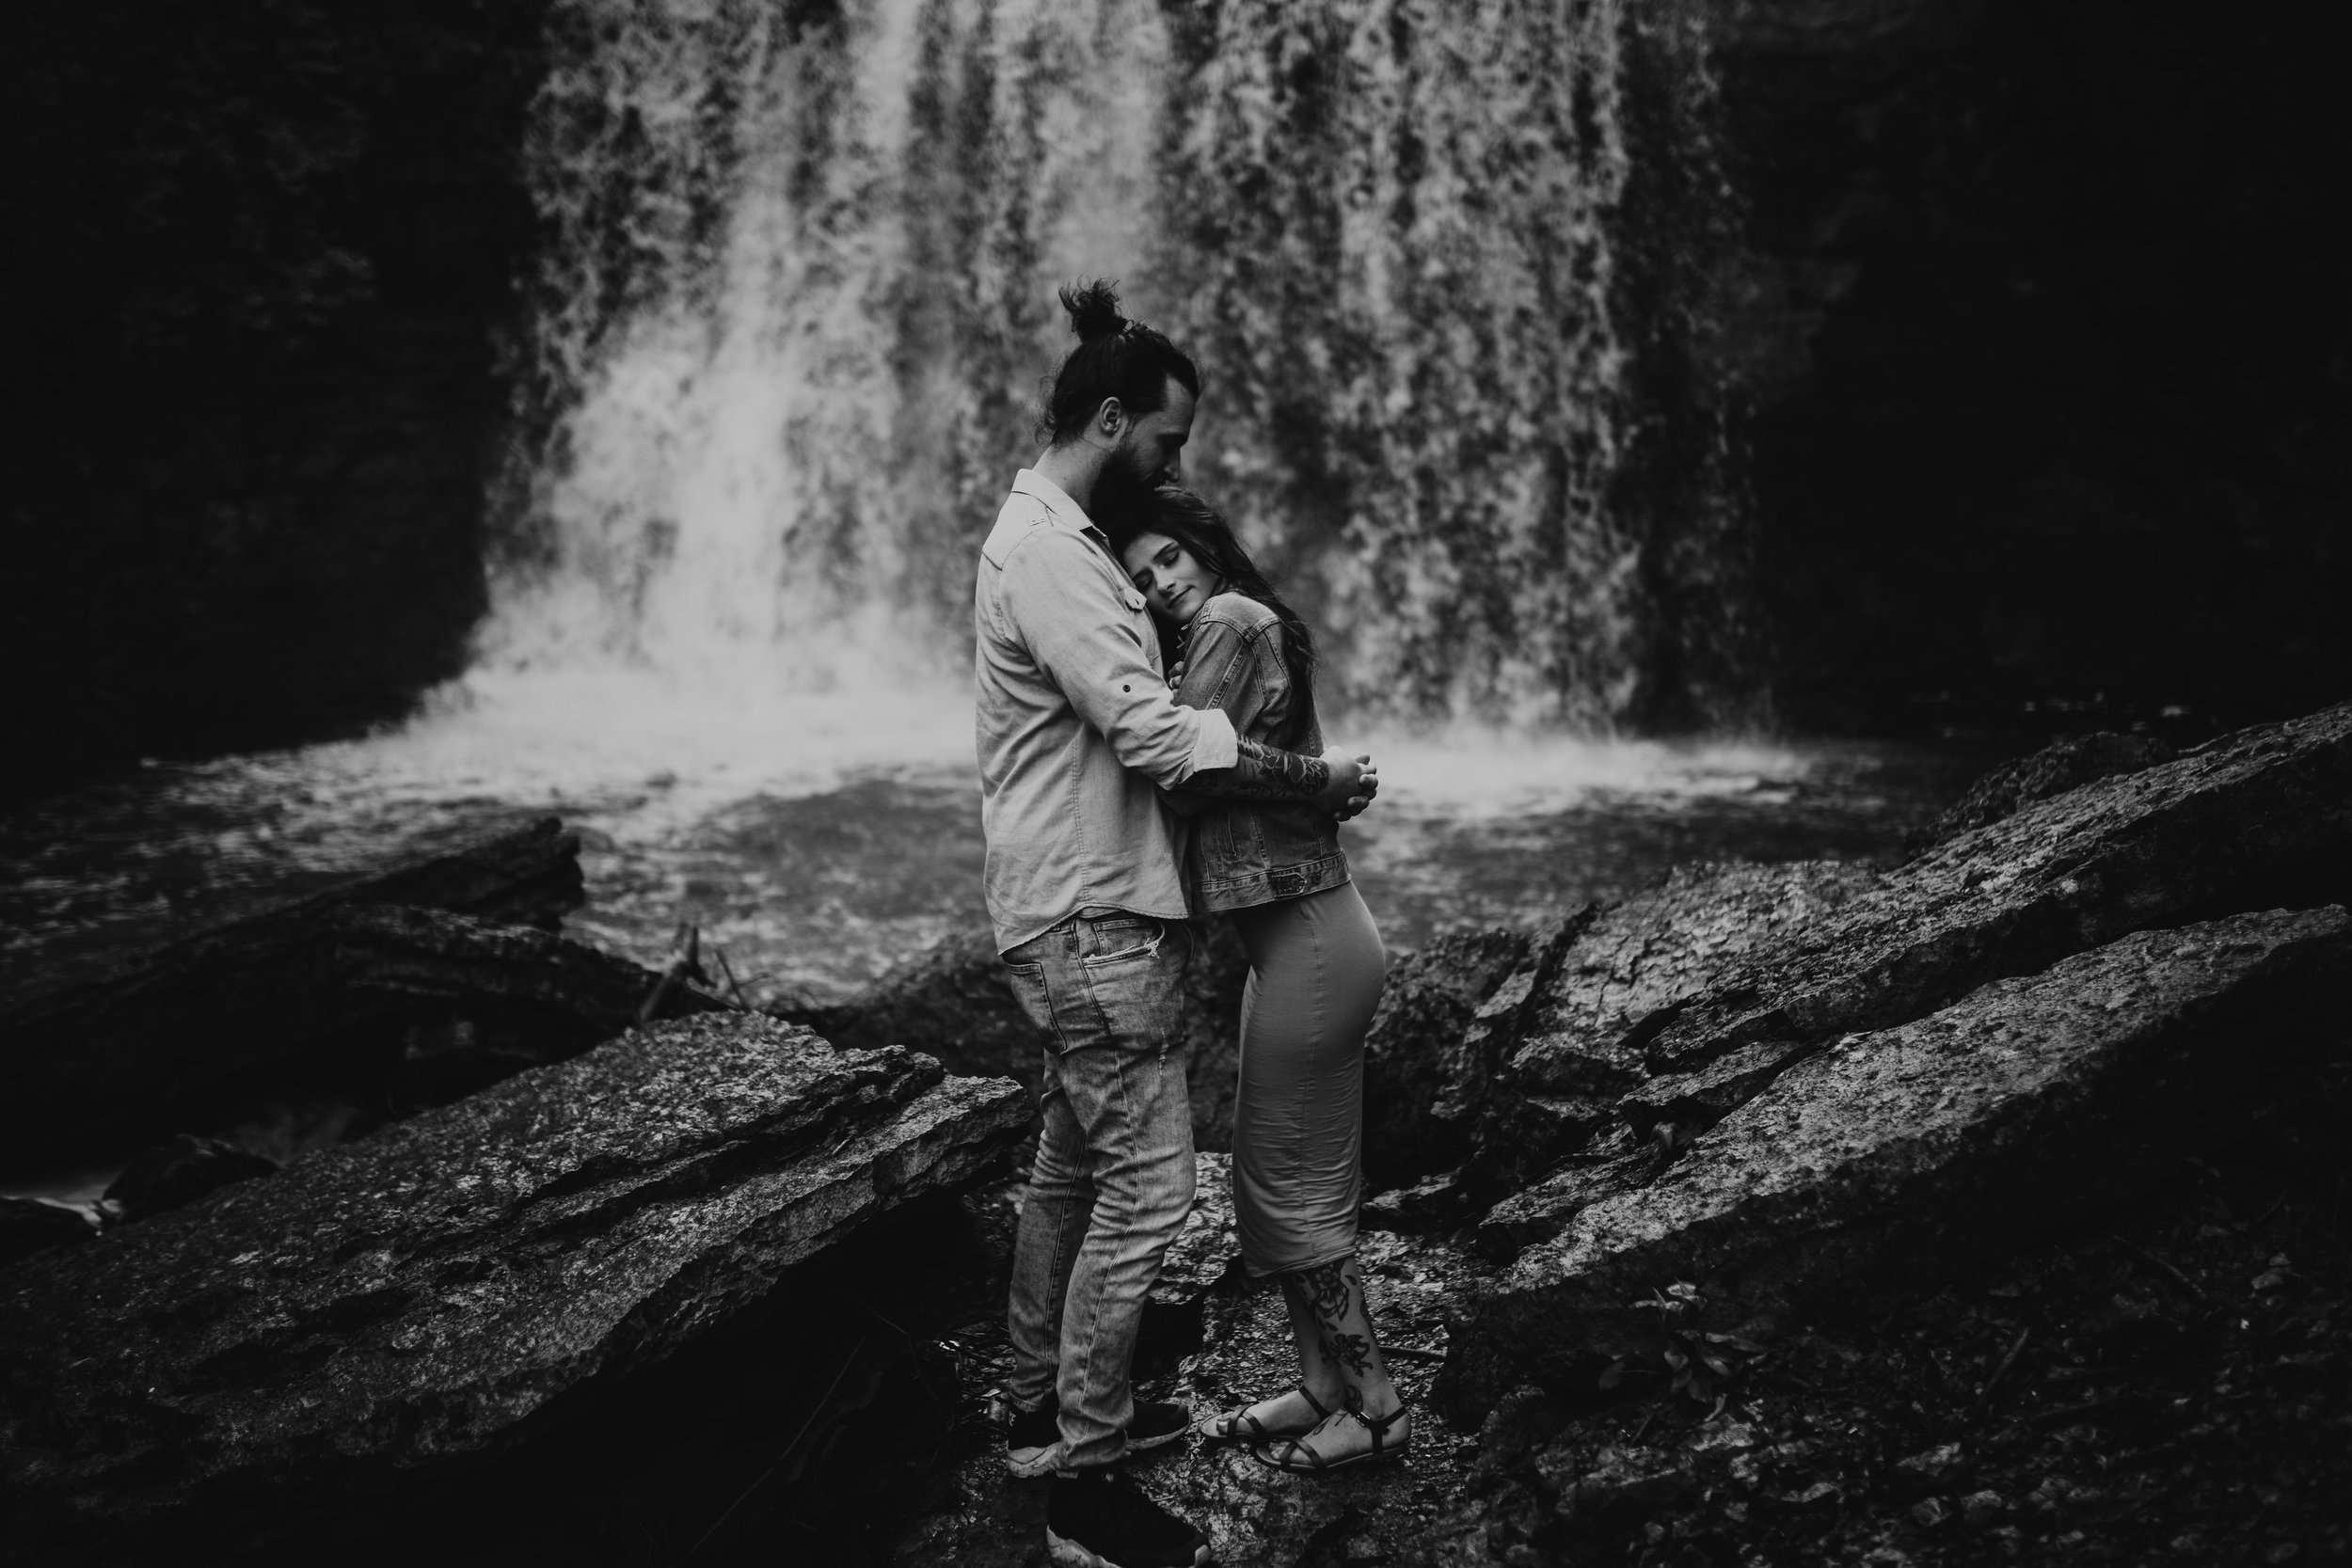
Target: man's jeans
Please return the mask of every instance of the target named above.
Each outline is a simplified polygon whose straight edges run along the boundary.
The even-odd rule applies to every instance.
[[[1063,1468],[1112,1464],[1121,1457],[1133,1408],[1129,1371],[1146,1296],[1193,1203],[1195,1170],[1181,1017],[1184,977],[1193,941],[1184,924],[1118,912],[1072,918],[1004,955],[1012,987],[1029,1016],[1053,1037],[1044,1053],[1041,1090],[1043,1129],[1024,1204],[1014,1259],[1009,1321],[1015,1361],[1006,1392],[1022,1408],[1036,1409],[1058,1393]]]

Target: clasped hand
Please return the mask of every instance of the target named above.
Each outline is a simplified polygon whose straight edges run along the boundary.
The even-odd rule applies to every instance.
[[[1379,774],[1369,754],[1351,755],[1339,748],[1327,749],[1322,758],[1330,770],[1330,782],[1313,803],[1340,820],[1347,820],[1366,810],[1377,794]]]
[[[1321,759],[1329,767],[1331,778],[1325,790],[1314,798],[1313,803],[1339,820],[1347,820],[1364,812],[1377,796],[1378,773],[1369,754],[1350,755],[1336,747],[1325,751]],[[1178,660],[1168,669],[1167,679],[1171,690],[1179,685],[1184,667],[1184,661]]]

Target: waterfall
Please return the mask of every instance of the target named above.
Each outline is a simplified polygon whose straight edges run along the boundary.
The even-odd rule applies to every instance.
[[[1738,583],[1692,548],[1691,515],[1729,516],[1721,467],[1642,457],[1688,410],[1643,403],[1640,359],[1662,339],[1629,312],[1623,221],[1644,151],[1629,132],[1628,55],[1657,40],[1607,0],[1552,4],[1077,0],[558,0],[528,157],[548,237],[517,372],[518,442],[478,673],[501,678],[632,671],[685,689],[741,695],[961,689],[974,554],[1014,469],[1033,456],[1039,384],[1070,343],[1053,289],[1074,277],[1120,278],[1128,312],[1165,327],[1200,359],[1208,381],[1186,478],[1221,506],[1327,639],[1335,705],[1593,731],[1669,719],[1737,717],[1742,686],[1687,656],[1740,616]]]

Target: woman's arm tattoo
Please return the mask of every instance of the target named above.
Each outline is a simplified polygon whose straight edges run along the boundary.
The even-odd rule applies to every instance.
[[[1283,751],[1247,738],[1237,741],[1238,758],[1232,768],[1199,771],[1185,780],[1183,787],[1224,798],[1273,799],[1311,800],[1322,794],[1330,783],[1329,766],[1320,758]]]

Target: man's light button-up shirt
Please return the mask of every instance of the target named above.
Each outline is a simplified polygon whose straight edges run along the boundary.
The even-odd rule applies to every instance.
[[[1000,952],[1018,945],[1084,908],[1109,908],[1176,920],[1188,913],[1181,879],[1179,827],[1154,787],[1178,785],[1198,771],[1232,767],[1239,754],[1231,720],[1220,711],[1183,707],[1169,694],[1146,600],[1120,569],[1104,534],[1059,487],[1032,469],[1023,469],[982,548],[976,586],[976,736],[987,841],[985,890]]]

